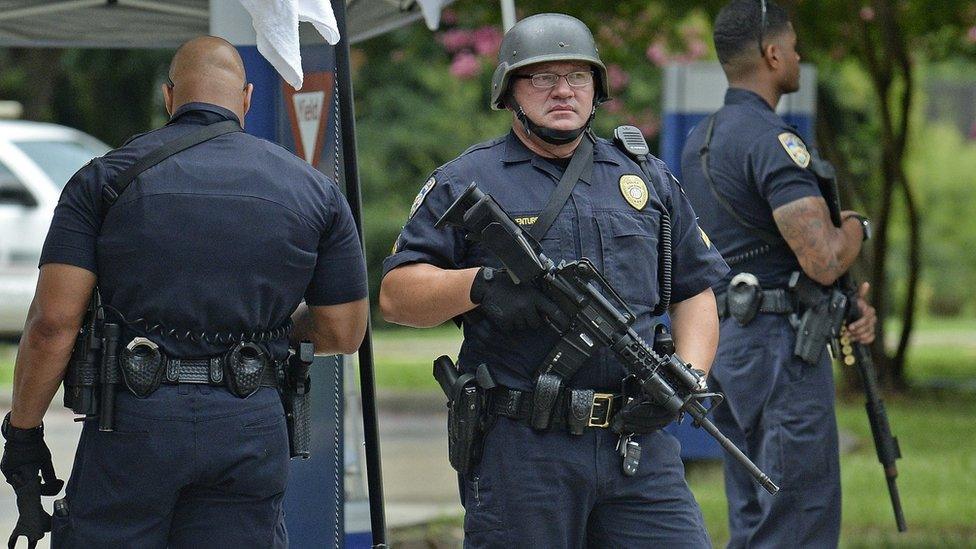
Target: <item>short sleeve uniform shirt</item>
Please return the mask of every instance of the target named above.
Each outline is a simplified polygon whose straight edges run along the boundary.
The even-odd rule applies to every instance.
[[[540,243],[545,254],[556,262],[589,258],[639,317],[635,326],[646,339],[651,337],[652,321],[651,312],[659,300],[658,251],[662,207],[669,202],[673,207],[674,279],[672,303],[687,299],[708,288],[725,274],[727,267],[698,226],[693,211],[664,164],[652,158],[653,169],[664,185],[647,184],[639,166],[607,140],[596,139],[592,169],[585,169],[571,196]],[[563,173],[563,167],[530,152],[512,132],[504,137],[475,146],[451,162],[437,169],[418,194],[407,222],[397,240],[393,254],[384,261],[384,274],[404,264],[422,262],[450,270],[483,266],[501,267],[493,255],[479,244],[466,241],[460,228],[434,229],[434,223],[473,181],[522,226],[528,230],[545,206]],[[524,390],[532,389],[535,370],[559,338],[552,328],[503,334],[498,332],[488,320],[468,321],[466,316],[463,342],[459,362],[468,371],[485,362],[501,385]],[[625,371],[611,354],[604,351],[583,367],[569,383],[573,387],[617,390]],[[667,196],[660,196],[657,187],[667,189]]]
[[[249,334],[282,328],[302,299],[312,306],[338,304],[366,297],[365,267],[362,251],[348,204],[335,183],[284,148],[242,132],[223,135],[172,156],[138,176],[110,209],[101,200],[101,188],[126,168],[161,145],[211,123],[237,119],[231,111],[211,104],[191,103],[180,107],[165,127],[139,136],[85,166],[67,183],[56,210],[39,262],[75,265],[96,273],[103,302],[125,317],[124,337],[148,336],[173,357],[202,357],[227,351],[230,340],[249,339]],[[285,337],[269,343],[272,354],[281,358],[288,348]]]
[[[746,222],[775,234],[779,234],[772,212],[778,207],[808,196],[822,196],[816,177],[807,167],[810,161],[809,153],[793,128],[777,115],[765,100],[753,92],[731,87],[726,93],[725,104],[714,116],[714,126],[709,148],[709,170],[717,191]],[[740,224],[715,199],[703,172],[700,154],[708,125],[706,120],[691,131],[682,153],[682,168],[683,186],[700,220],[702,227],[732,267],[730,274],[715,287],[716,292],[724,291],[729,278],[740,271],[755,274],[764,288],[781,288],[786,286],[791,273],[800,269],[796,256],[784,241],[760,255],[750,254],[767,243],[753,231]]]

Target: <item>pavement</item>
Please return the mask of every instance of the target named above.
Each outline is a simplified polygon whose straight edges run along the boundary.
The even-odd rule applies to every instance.
[[[411,393],[381,392],[378,396],[379,422],[387,523],[390,530],[422,524],[439,517],[459,516],[462,512],[457,493],[457,477],[447,460],[446,411],[441,394],[430,392]],[[64,480],[68,479],[82,425],[73,421],[75,416],[60,405],[61,398],[59,393],[45,417],[45,437],[54,458],[55,469]],[[17,517],[15,495],[9,487],[3,485],[0,489],[0,539],[5,539],[14,528]],[[9,392],[0,397],[0,409],[9,409]],[[38,544],[37,548],[49,548],[49,534]],[[350,486],[347,491],[365,493],[365,487]],[[44,507],[50,511],[53,498],[44,498]]]

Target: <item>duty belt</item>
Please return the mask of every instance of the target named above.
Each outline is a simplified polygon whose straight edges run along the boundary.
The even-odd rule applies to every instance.
[[[609,428],[614,414],[619,411],[625,399],[624,395],[609,393],[601,393],[590,390],[572,389],[564,389],[557,399],[550,428],[569,428],[571,432],[578,431],[583,428]],[[506,417],[525,423],[531,420],[533,392],[516,390],[503,387],[496,387],[489,392],[489,410],[491,414]]]
[[[785,289],[761,290],[762,299],[760,307],[758,312],[762,313],[777,314],[786,314],[793,313],[796,309],[793,296]],[[719,318],[723,319],[729,316],[728,308],[727,295],[726,291],[715,295]]]
[[[174,359],[170,358],[164,359],[165,365],[165,374],[162,380],[162,384],[194,384],[225,385],[225,355],[219,355],[208,358],[186,359]],[[260,385],[264,387],[279,387],[278,373],[283,362],[279,361],[274,361],[265,365],[260,374]]]
[[[283,362],[269,357],[263,349],[254,343],[240,343],[228,352],[208,357],[188,358],[169,357],[152,341],[143,337],[135,337],[119,354],[119,369],[128,388],[137,396],[144,397],[154,392],[160,384],[202,384],[219,386],[224,385],[235,395],[244,399],[262,387],[280,388],[284,372]]]

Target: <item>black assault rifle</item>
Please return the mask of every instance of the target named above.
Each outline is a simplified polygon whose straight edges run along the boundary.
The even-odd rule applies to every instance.
[[[838,350],[844,364],[856,368],[865,392],[867,413],[878,458],[883,467],[898,531],[903,532],[907,529],[896,481],[898,474],[896,462],[901,456],[897,438],[892,435],[888,418],[877,380],[877,375],[869,349],[842,332],[833,337],[831,342],[832,348]],[[817,175],[834,225],[840,227],[842,223],[839,192],[833,167],[828,163],[814,156],[812,168]],[[827,293],[846,295],[846,306],[842,321],[845,325],[855,321],[861,317],[862,313],[858,305],[858,292],[857,285],[849,273],[845,273],[835,284],[833,288],[826,288]]]
[[[772,494],[779,490],[776,484],[728,439],[706,416],[710,409],[702,403],[712,399],[717,403],[723,398],[722,394],[705,392],[703,378],[675,355],[662,356],[645,343],[631,326],[637,318],[587,258],[559,265],[541,253],[541,246],[516,224],[491,196],[481,192],[473,182],[436,223],[437,229],[452,224],[466,230],[468,239],[479,242],[496,256],[516,283],[534,284],[556,303],[571,319],[567,327],[556,327],[562,337],[541,368],[540,375],[573,372],[600,348],[608,348],[616,355],[628,373],[628,382],[633,381],[650,401],[677,415],[685,413],[692,417],[695,425],[703,429],[748,470],[761,486]]]

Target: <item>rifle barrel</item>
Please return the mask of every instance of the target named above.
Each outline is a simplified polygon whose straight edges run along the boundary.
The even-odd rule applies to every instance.
[[[764,473],[729,439],[723,434],[719,430],[709,419],[704,416],[699,417],[693,412],[689,412],[698,424],[708,433],[751,474],[768,493],[773,494],[779,491],[779,487]]]

